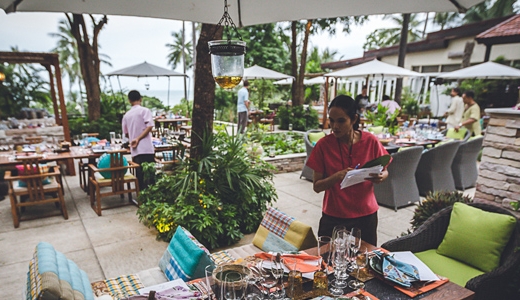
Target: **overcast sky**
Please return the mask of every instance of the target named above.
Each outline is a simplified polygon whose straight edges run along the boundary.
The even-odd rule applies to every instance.
[[[170,32],[180,31],[183,22],[170,20],[148,18],[113,16],[108,16],[108,23],[104,27],[99,36],[100,52],[109,56],[112,67],[101,65],[101,72],[107,73],[146,61],[165,68],[170,68],[167,64],[167,58],[168,50],[165,44],[174,42]],[[50,37],[49,33],[57,33],[59,19],[65,19],[64,13],[17,13],[6,15],[4,11],[0,9],[0,51],[10,51],[11,47],[17,46],[20,51],[41,52],[47,52],[56,46],[57,39]],[[390,21],[382,20],[382,16],[372,16],[369,23],[360,27],[353,27],[350,35],[345,34],[338,27],[336,36],[331,37],[327,34],[312,37],[311,45],[317,46],[323,49],[327,47],[332,50],[336,50],[345,59],[360,57],[363,53],[362,47],[368,34],[376,28],[395,26]],[[121,78],[122,89],[144,89],[145,79]],[[166,78],[160,79],[149,79],[150,89],[167,90],[168,86]],[[171,90],[182,90],[182,79],[172,78],[171,83]],[[191,31],[191,23],[186,21],[186,28]],[[113,79],[112,83],[117,89],[117,80]],[[182,72],[181,66],[175,70]],[[189,31],[186,37],[191,38]],[[64,81],[64,85],[68,90],[68,86]]]

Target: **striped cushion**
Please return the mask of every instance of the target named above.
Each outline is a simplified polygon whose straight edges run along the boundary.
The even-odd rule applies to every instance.
[[[253,244],[264,251],[285,252],[295,251],[308,248],[315,247],[317,242],[311,227],[303,223],[298,221],[282,212],[271,207],[268,210],[257,231],[253,240]]]
[[[137,275],[127,275],[126,276],[122,276],[105,280],[105,283],[109,293],[113,298],[117,299],[128,298],[129,296],[138,295],[138,290],[145,287],[144,286]]]
[[[214,263],[210,258],[210,252],[201,244],[185,229],[178,225],[177,229],[159,263],[159,266],[169,280],[180,279],[187,281],[205,276],[205,267]]]
[[[82,300],[93,300],[94,298],[91,286],[88,277],[84,271],[79,269],[75,263],[67,259],[62,253],[55,251],[52,245],[41,241],[37,246],[32,259],[29,265],[29,270],[27,274],[27,291],[26,300],[36,299],[41,300],[45,299]]]

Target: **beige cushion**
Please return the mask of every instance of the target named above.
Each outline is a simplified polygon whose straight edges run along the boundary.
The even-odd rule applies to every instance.
[[[43,185],[43,189],[46,190],[55,189],[59,187],[58,183],[54,180],[53,181],[52,179],[50,184]],[[15,193],[27,191],[27,187],[19,187],[18,183],[14,183],[16,184],[13,184],[13,189]]]

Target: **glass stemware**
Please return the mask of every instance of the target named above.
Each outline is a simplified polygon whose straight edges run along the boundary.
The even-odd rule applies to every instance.
[[[348,282],[348,284],[349,288],[354,289],[360,289],[365,287],[365,283],[360,280],[359,281],[360,275],[360,270],[365,268],[367,266],[368,256],[368,252],[366,248],[364,248],[364,249],[360,254],[356,256],[357,272],[356,278]]]
[[[280,285],[272,295],[274,299],[280,299],[284,298],[285,294],[283,282],[283,277],[284,271],[283,264],[278,256],[273,256],[271,258],[271,272],[276,279],[276,286]]]
[[[348,246],[349,254],[350,266],[349,271],[353,271],[357,269],[356,260],[357,254],[360,248],[362,239],[361,238],[361,230],[358,228],[352,228],[350,237],[349,238]]]
[[[246,285],[241,274],[237,272],[228,272],[225,276],[221,288],[221,300],[238,300],[244,297]]]
[[[262,260],[258,265],[258,269],[260,273],[261,277],[260,285],[264,288],[263,292],[266,299],[268,299],[271,293],[271,289],[276,286],[276,285],[278,281],[273,274],[270,269],[271,268],[270,263],[270,261],[264,260]]]
[[[349,277],[346,271],[348,263],[346,251],[346,248],[341,247],[341,244],[334,241],[334,244],[331,256],[331,262],[334,269],[334,275],[335,279],[333,281],[329,290],[332,295],[338,297],[344,294],[343,289],[347,286],[346,279]]]

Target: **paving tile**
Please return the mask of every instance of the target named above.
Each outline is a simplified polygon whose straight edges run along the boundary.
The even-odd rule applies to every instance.
[[[97,216],[90,218],[84,218],[83,222],[90,241],[94,247],[121,242],[130,238],[143,237],[154,238],[157,232],[154,228],[148,228],[141,223],[140,223],[136,214],[136,209],[134,205],[134,210],[121,212],[108,215]],[[106,210],[109,211],[115,211],[119,209]]]
[[[127,274],[134,274],[140,271],[156,267],[158,266],[159,261],[167,247],[167,243],[162,241],[156,241],[154,237],[150,236],[144,237],[133,237],[129,236],[126,240],[95,247],[95,251],[102,269],[107,279]]]
[[[26,262],[12,263],[4,265],[0,263],[0,281],[2,286],[1,291],[1,299],[22,299],[22,294],[25,289],[26,283],[26,278],[28,270],[28,261]]]

